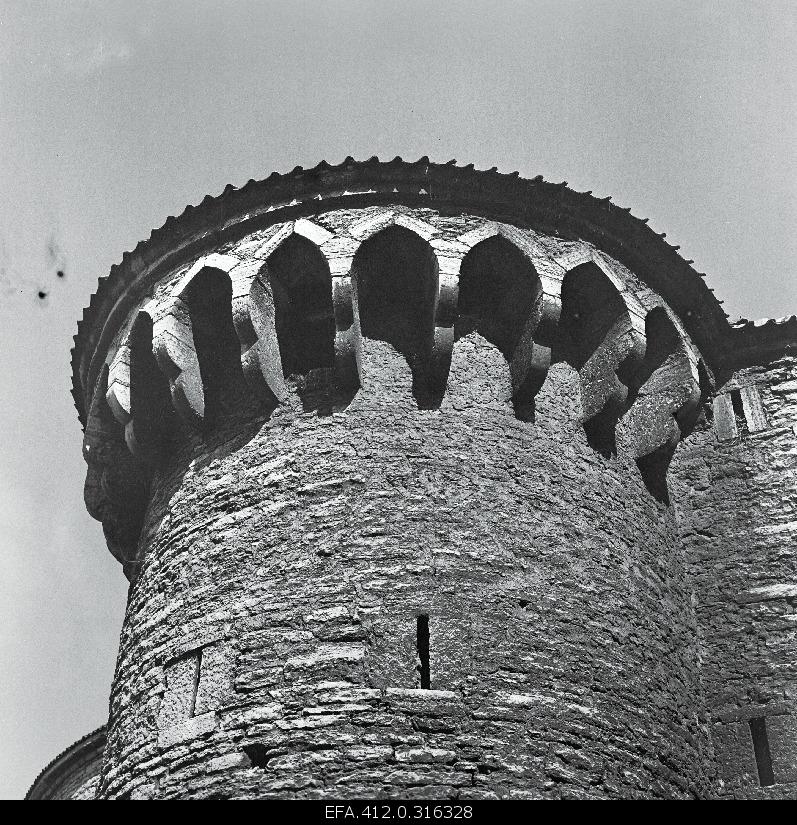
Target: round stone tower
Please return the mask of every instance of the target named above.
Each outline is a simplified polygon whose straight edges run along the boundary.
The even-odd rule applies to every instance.
[[[704,704],[693,593],[668,487],[668,468],[678,443],[702,423],[729,325],[714,296],[677,251],[625,209],[561,185],[421,160],[415,163],[348,160],[233,187],[166,222],[103,279],[79,328],[74,356],[74,394],[85,430],[86,502],[131,583],[112,693],[100,798],[689,797],[710,795],[714,772]]]

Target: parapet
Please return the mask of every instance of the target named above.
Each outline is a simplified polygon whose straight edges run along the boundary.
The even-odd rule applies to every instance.
[[[579,373],[583,425],[592,446],[604,454],[630,450],[654,495],[666,502],[666,469],[677,441],[692,428],[718,379],[742,363],[774,355],[794,344],[797,319],[761,326],[731,325],[702,276],[647,224],[611,202],[552,183],[429,161],[356,162],[350,158],[335,168],[324,163],[222,192],[170,219],[103,278],[79,326],[73,358],[73,395],[85,429],[86,501],[90,514],[102,521],[110,548],[132,575],[150,475],[179,427],[204,434],[223,418],[225,377],[240,369],[253,401],[268,411],[295,403],[321,413],[353,413],[366,399],[416,404],[420,409],[456,409],[461,382],[477,380],[472,366],[488,351],[501,353],[484,393],[485,407],[511,408],[520,421],[534,422],[534,400],[552,363],[563,360]],[[403,354],[411,373],[405,381],[384,374],[386,352]]]

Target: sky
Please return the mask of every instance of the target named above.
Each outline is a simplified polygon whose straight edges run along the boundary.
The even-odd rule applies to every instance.
[[[105,722],[127,583],[82,502],[81,430],[69,395],[71,335],[99,277],[170,215],[231,184],[351,156],[457,161],[561,181],[630,207],[696,262],[732,317],[775,317],[796,313],[797,67],[794,56],[797,3],[755,0],[541,0],[476,2],[357,0],[250,2],[151,0],[0,0],[0,798],[20,798],[45,764],[76,739]]]

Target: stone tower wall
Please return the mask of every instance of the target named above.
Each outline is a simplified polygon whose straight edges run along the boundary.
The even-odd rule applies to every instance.
[[[470,408],[422,412],[379,401],[322,418],[293,409],[240,433],[237,429],[176,459],[158,485],[142,539],[147,558],[130,597],[114,689],[106,794],[114,796],[142,783],[141,793],[163,796],[305,796],[500,797],[685,796],[707,792],[703,765],[706,731],[700,728],[694,618],[681,555],[669,520],[644,486],[634,460],[596,457],[579,427],[574,374],[555,367],[538,404],[537,424],[516,421],[510,409],[490,409],[477,397]],[[416,623],[428,615],[430,689],[422,689]]]

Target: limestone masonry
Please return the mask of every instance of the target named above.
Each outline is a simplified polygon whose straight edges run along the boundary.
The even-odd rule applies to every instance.
[[[205,200],[155,231],[102,280],[79,326],[73,360],[75,401],[85,432],[86,502],[131,584],[106,726],[63,753],[36,780],[28,798],[796,798],[797,782],[797,318],[731,324],[700,274],[645,223],[613,203],[559,185],[460,166],[373,160],[278,174]]]

